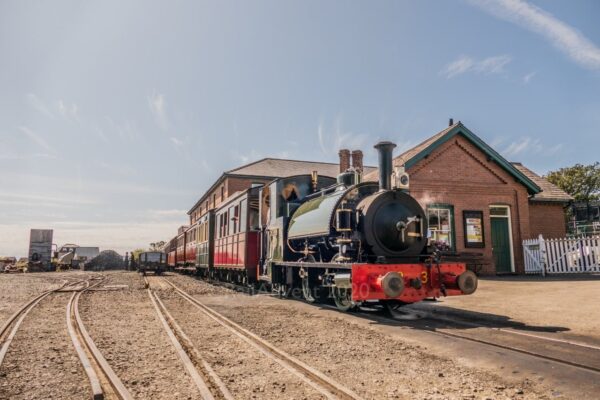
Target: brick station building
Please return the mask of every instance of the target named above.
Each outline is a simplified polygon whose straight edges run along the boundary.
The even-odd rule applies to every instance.
[[[394,166],[403,166],[410,176],[410,192],[427,212],[431,238],[452,252],[460,254],[472,253],[482,259],[482,274],[524,273],[522,241],[540,235],[549,238],[565,237],[566,233],[564,209],[573,198],[520,163],[509,162],[461,123],[457,122],[416,146],[395,157],[393,162]],[[365,174],[364,180],[378,180],[378,171]]]

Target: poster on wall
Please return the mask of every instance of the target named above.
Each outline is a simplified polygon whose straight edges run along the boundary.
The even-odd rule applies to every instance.
[[[470,248],[484,248],[483,218],[483,211],[463,211],[464,226],[465,240],[465,247]]]

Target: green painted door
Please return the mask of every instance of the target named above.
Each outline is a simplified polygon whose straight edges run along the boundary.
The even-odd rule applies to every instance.
[[[496,271],[498,273],[508,273],[512,272],[511,267],[511,252],[510,245],[511,247],[509,232],[509,222],[507,218],[491,218],[491,234],[493,251],[493,255]]]

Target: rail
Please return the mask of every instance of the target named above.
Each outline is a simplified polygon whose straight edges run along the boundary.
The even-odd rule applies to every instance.
[[[166,278],[163,278],[173,289],[185,299],[209,317],[250,345],[277,362],[291,373],[302,380],[329,399],[360,399],[360,396],[339,383],[291,355],[278,348],[214,310],[188,294]]]

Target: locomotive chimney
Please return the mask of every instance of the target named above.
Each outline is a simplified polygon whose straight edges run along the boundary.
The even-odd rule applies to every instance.
[[[350,168],[350,150],[346,149],[341,149],[339,152],[340,166],[339,164],[340,169],[340,173],[344,172]]]
[[[390,190],[391,188],[392,159],[393,149],[397,146],[393,143],[388,141],[383,141],[375,145],[374,148],[376,148],[378,152],[378,157],[379,161],[378,165],[379,173],[379,190]]]
[[[352,166],[356,171],[361,172],[362,172],[363,168],[363,154],[361,150],[353,150],[351,154],[352,156]]]

